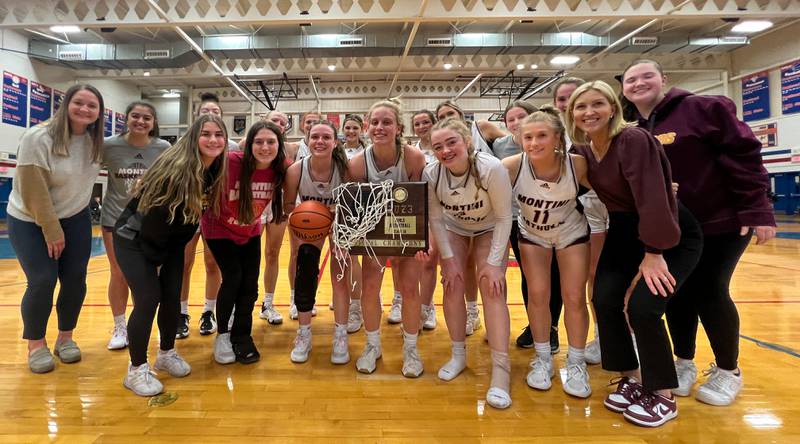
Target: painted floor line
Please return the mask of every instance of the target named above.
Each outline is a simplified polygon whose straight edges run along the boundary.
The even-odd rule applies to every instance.
[[[785,353],[796,358],[800,358],[800,353],[788,347],[778,344],[768,342],[764,341],[744,335],[739,334],[741,338],[750,341],[754,343],[760,347],[769,349],[775,351]]]

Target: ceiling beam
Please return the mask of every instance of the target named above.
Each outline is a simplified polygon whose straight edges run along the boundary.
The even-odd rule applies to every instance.
[[[395,85],[398,79],[404,63],[407,58],[420,25],[420,20],[423,16],[427,7],[429,0],[421,0],[417,15],[410,32],[402,55],[396,71],[387,92],[387,97],[391,97]]]

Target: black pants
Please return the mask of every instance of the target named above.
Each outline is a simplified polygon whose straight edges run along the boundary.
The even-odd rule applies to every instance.
[[[686,281],[681,289],[670,301],[667,307],[666,317],[676,356],[685,359],[693,359],[695,355],[696,338],[698,325],[698,316],[703,325],[715,356],[717,366],[726,370],[735,370],[738,366],[739,336],[739,318],[737,309],[729,294],[729,286],[732,275],[739,260],[749,243],[752,233],[742,237],[738,232],[704,237],[703,252],[695,270]]]
[[[116,258],[132,292],[134,306],[128,321],[129,351],[132,365],[138,366],[147,362],[147,351],[154,319],[158,310],[158,324],[161,350],[171,350],[174,346],[180,308],[180,297],[182,282],[185,244],[170,246],[165,263],[160,268],[146,258],[138,242],[119,237],[115,232],[113,236]]]
[[[230,330],[232,344],[251,341],[253,308],[258,296],[258,280],[260,269],[261,252],[260,247],[260,236],[255,236],[241,246],[228,239],[205,239],[219,267],[222,275],[222,282],[217,296],[216,305],[218,328],[220,334],[227,333],[231,313],[235,310],[233,324]]]
[[[645,254],[644,246],[638,238],[638,215],[634,213],[610,212],[610,228],[599,261],[594,286],[593,303],[596,311],[601,343],[603,368],[610,371],[630,371],[639,368],[628,325],[635,333],[641,363],[642,383],[647,391],[675,388],[678,384],[669,339],[662,319],[671,296],[654,295],[647,286],[644,279],[640,279],[632,290],[627,306],[627,322],[625,315],[625,296]],[[679,223],[681,230],[681,239],[678,245],[663,252],[664,259],[677,283],[676,291],[682,286],[694,269],[701,255],[703,242],[702,233],[697,222],[688,210],[679,203]]]
[[[557,327],[559,322],[563,303],[560,284],[560,275],[556,255],[553,254],[551,265],[551,295],[550,299],[551,325]],[[519,227],[515,220],[512,224],[512,228],[510,237],[510,241],[513,253],[519,265],[519,269],[521,276],[521,292],[526,309],[528,305],[527,283],[522,264],[522,256],[520,252],[518,236],[519,236]]]
[[[56,303],[56,309],[58,317],[58,330],[63,331],[72,331],[76,326],[86,293],[86,281],[87,265],[91,251],[91,225],[88,208],[73,216],[59,220],[65,238],[65,247],[59,259],[49,258],[47,247],[41,227],[32,222],[27,222],[8,216],[9,239],[27,279],[27,286],[21,302],[21,312],[23,323],[23,338],[29,340],[38,340],[45,337],[48,320],[52,310],[54,292],[57,281],[61,283]]]

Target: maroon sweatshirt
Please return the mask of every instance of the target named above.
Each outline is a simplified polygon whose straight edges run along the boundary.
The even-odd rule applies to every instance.
[[[677,217],[677,202],[671,187],[672,182],[669,162],[662,147],[656,139],[644,129],[629,126],[613,138],[608,150],[600,162],[596,159],[590,147],[585,145],[574,147],[577,153],[587,158],[588,169],[587,178],[600,199],[606,206],[609,212],[620,212],[637,213],[639,218],[638,229],[639,238],[645,245],[646,252],[659,253],[678,244],[681,234]]]
[[[767,173],[763,165],[761,154],[761,144],[748,125],[738,120],[734,103],[728,98],[721,96],[699,96],[678,88],[671,88],[661,102],[656,106],[648,119],[639,118],[639,126],[648,130],[662,143],[672,168],[673,180],[679,184],[678,197],[701,223],[704,234],[711,235],[738,232],[742,226],[775,226],[774,212],[766,194],[770,187]]]

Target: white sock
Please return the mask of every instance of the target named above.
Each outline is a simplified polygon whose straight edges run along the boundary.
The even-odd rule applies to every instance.
[[[345,324],[341,324],[335,323],[335,336],[340,336],[342,335],[347,336],[347,325]]]
[[[181,314],[187,315],[188,313],[188,300],[184,301],[181,301]]]
[[[214,312],[216,304],[216,299],[205,299],[204,308],[204,312],[205,312],[209,311]]]
[[[468,311],[473,310],[473,311],[478,309],[478,305],[477,301],[467,301],[466,303],[467,309]]]
[[[510,372],[511,368],[509,354],[506,352],[502,352],[493,350],[491,351],[492,365],[492,370],[490,387],[495,387],[503,390],[507,393],[510,393]]]
[[[263,302],[265,306],[266,305],[270,306],[273,304],[274,294],[275,293],[265,293]]]
[[[290,292],[290,304],[293,305],[294,305],[295,297],[295,291],[293,288]]]
[[[466,350],[464,341],[459,342],[453,341],[452,344],[452,350],[451,359],[444,365],[440,369],[438,373],[439,378],[446,381],[450,381],[460,374],[466,367]]]
[[[403,333],[404,345],[409,347],[416,348],[417,344],[418,333],[410,333],[406,332],[403,328]]]
[[[538,342],[534,342],[534,348],[538,356],[543,358],[548,361],[552,360],[551,350],[550,346],[549,341],[540,343]]]
[[[585,348],[576,348],[568,345],[567,365],[580,364],[585,361]]]
[[[597,323],[595,323],[594,328],[594,337],[599,340],[599,329]]]
[[[114,320],[115,326],[121,327],[122,328],[126,328],[126,323],[125,314],[121,314],[123,315],[114,316]]]
[[[311,332],[311,325],[309,324],[307,325],[299,325],[298,330],[298,334],[302,333],[306,333],[310,334]]]
[[[686,364],[694,362],[692,361],[694,360],[680,358],[676,358],[675,363],[677,364],[681,363]]]
[[[375,330],[377,331],[366,331],[367,341],[368,344],[375,346],[379,348],[381,347],[380,330]]]
[[[393,303],[394,305],[396,301],[397,302],[402,303],[402,296],[400,292],[395,290],[394,292]]]

